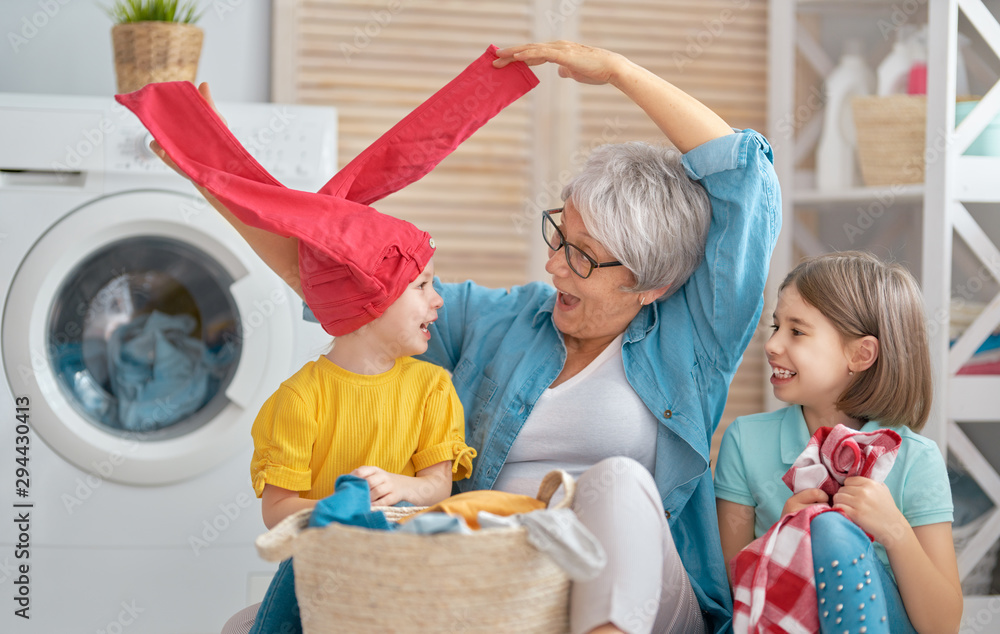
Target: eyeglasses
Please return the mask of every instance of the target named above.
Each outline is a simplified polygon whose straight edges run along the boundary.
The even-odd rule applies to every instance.
[[[578,276],[585,279],[589,277],[594,269],[613,266],[622,266],[620,261],[598,262],[579,247],[566,241],[559,227],[552,218],[553,215],[561,213],[563,208],[546,210],[542,212],[542,230],[543,238],[548,246],[553,252],[565,247],[565,254],[568,266]]]

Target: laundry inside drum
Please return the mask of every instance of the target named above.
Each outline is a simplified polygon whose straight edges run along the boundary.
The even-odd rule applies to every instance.
[[[132,237],[107,245],[82,261],[64,281],[51,308],[47,336],[48,354],[62,392],[83,417],[107,432],[123,435],[141,435],[143,440],[167,439],[187,434],[210,421],[228,403],[224,393],[238,364],[242,348],[239,312],[229,290],[233,279],[212,257],[188,243],[156,236]]]

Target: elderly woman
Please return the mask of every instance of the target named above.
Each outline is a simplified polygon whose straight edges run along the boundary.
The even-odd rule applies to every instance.
[[[444,300],[425,358],[449,369],[466,411],[467,441],[480,452],[471,478],[462,489],[499,489],[532,494],[544,472],[561,466],[580,478],[575,511],[608,550],[609,566],[595,581],[574,584],[571,599],[571,631],[683,632],[720,631],[728,626],[730,601],[714,515],[709,457],[710,442],[726,401],[728,386],[759,318],[769,259],[780,226],[779,193],[768,143],[755,131],[734,132],[722,119],[690,96],[619,55],[569,42],[517,46],[499,51],[500,61],[560,64],[560,75],[588,83],[610,83],[641,107],[679,151],[637,143],[603,146],[593,153],[580,174],[563,190],[564,207],[541,214],[552,285],[535,283],[505,291],[481,288],[473,283],[436,285]]]
[[[754,131],[736,132],[708,108],[674,86],[615,53],[568,42],[523,45],[498,51],[497,67],[518,59],[528,64],[557,63],[561,76],[592,84],[612,84],[642,108],[678,150],[637,143],[603,146],[594,152],[580,174],[564,189],[564,205],[540,216],[552,282],[495,290],[472,284],[434,284],[444,300],[424,358],[448,369],[466,411],[466,441],[479,452],[471,480],[462,481],[462,490],[492,488],[533,495],[544,472],[563,467],[579,478],[574,510],[606,548],[609,564],[594,581],[573,584],[571,602],[572,632],[720,632],[729,626],[731,603],[717,525],[709,455],[711,438],[723,410],[729,385],[758,321],[770,255],[780,226],[779,193],[767,141]],[[248,228],[221,209],[271,267],[295,285],[295,248],[286,239]]]

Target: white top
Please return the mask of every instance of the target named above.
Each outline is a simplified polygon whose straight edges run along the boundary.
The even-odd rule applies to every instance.
[[[622,355],[623,335],[619,335],[605,350],[577,375],[556,387],[547,389],[537,401],[510,450],[493,488],[513,493],[535,496],[543,476],[553,469],[564,469],[576,479],[588,468],[608,457],[623,456],[633,458],[652,473],[655,463],[655,448],[658,422],[626,380]]]

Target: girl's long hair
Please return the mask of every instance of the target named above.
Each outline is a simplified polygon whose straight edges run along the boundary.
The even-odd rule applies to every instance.
[[[870,368],[857,373],[836,404],[837,408],[852,418],[864,421],[874,420],[886,426],[904,425],[916,431],[923,427],[929,415],[933,392],[927,332],[921,293],[913,276],[902,265],[886,263],[866,252],[849,251],[828,254],[806,260],[791,271],[782,283],[779,292],[789,285],[794,285],[803,299],[831,321],[846,343],[869,334],[879,340],[878,358]]]

